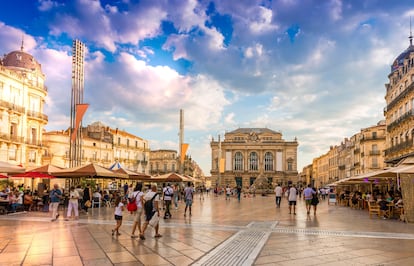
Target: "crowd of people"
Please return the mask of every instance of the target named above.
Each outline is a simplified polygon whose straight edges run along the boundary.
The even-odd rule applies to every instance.
[[[380,217],[384,219],[395,218],[402,219],[399,216],[404,214],[403,203],[402,195],[400,191],[396,189],[386,190],[382,191],[379,187],[375,187],[372,192],[368,191],[363,191],[357,190],[353,191],[345,190],[338,192],[336,196],[339,202],[343,206],[348,206],[354,209],[369,209],[368,202],[379,205],[380,209]],[[399,214],[396,216],[393,214]]]

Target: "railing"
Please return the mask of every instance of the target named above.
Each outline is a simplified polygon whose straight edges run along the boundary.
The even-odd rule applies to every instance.
[[[28,110],[27,115],[27,116],[36,118],[41,119],[47,121],[48,121],[48,116],[43,114],[39,112],[33,111]]]
[[[413,110],[410,110],[408,111],[400,117],[391,123],[387,126],[387,132],[389,132],[401,123],[406,120],[413,116]]]
[[[372,156],[373,155],[380,155],[380,151],[378,150],[373,150],[368,153]]]
[[[414,83],[411,83],[406,89],[393,100],[387,105],[387,111],[392,109],[397,103],[412,91],[413,91],[414,87]]]
[[[24,139],[25,138],[15,135],[13,135],[4,133],[0,133],[0,139],[5,140],[11,142],[23,143]]]
[[[390,154],[404,149],[409,148],[413,146],[413,139],[407,139],[409,140],[400,143],[396,145],[385,150],[385,155],[389,155]]]
[[[385,135],[383,136],[363,136],[360,140],[361,142],[375,140],[381,140],[385,139]]]
[[[41,140],[33,139],[26,139],[25,143],[29,145],[40,146],[42,146],[42,142]]]
[[[25,108],[21,106],[8,102],[9,101],[0,100],[0,107],[4,107],[9,109],[10,110],[17,111],[15,112],[23,113],[25,112]]]

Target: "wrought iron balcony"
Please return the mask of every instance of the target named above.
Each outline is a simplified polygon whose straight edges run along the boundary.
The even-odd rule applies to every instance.
[[[410,110],[404,114],[400,117],[391,123],[387,126],[387,132],[389,132],[397,126],[412,117],[413,117],[414,113],[413,110]]]
[[[40,119],[46,121],[48,121],[48,116],[43,114],[39,112],[28,110],[27,112],[27,116],[30,117]]]
[[[385,155],[388,155],[393,153],[396,152],[409,148],[413,147],[413,139],[409,139],[385,150]]]
[[[406,89],[393,100],[387,105],[387,111],[391,110],[397,103],[411,92],[414,90],[414,83],[411,83]]]

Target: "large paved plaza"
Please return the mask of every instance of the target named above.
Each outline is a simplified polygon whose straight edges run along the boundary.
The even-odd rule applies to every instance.
[[[125,212],[121,235],[117,237],[111,236],[111,230],[114,226],[113,209],[105,207],[91,209],[88,215],[82,214],[79,221],[63,221],[64,211],[61,209],[59,221],[50,222],[49,213],[32,212],[0,216],[0,265],[195,265],[414,265],[414,224],[407,224],[394,220],[370,219],[367,211],[329,205],[324,201],[319,204],[317,215],[307,216],[303,200],[298,202],[297,215],[289,214],[286,199],[282,199],[282,205],[280,209],[275,208],[273,196],[266,197],[242,198],[240,203],[234,198],[227,202],[224,197],[205,196],[203,201],[197,196],[194,201],[192,217],[183,217],[183,205],[172,211],[173,219],[160,221],[160,233],[164,236],[156,239],[152,237],[154,232],[149,228],[146,233],[146,240],[130,239],[132,216]]]

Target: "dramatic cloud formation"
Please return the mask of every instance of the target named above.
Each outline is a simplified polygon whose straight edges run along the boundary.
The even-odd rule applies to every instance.
[[[201,165],[207,176],[211,168],[210,140],[239,127],[267,127],[281,132],[286,140],[299,139],[299,171],[316,157],[327,151],[330,145],[339,144],[343,138],[352,136],[362,128],[372,126],[383,118],[385,88],[392,61],[409,46],[407,37],[410,31],[410,16],[414,15],[411,1],[341,0],[318,1],[278,0],[272,1],[252,0],[248,1],[158,0],[130,1],[90,0],[60,1],[47,0],[31,1],[16,0],[4,2],[0,14],[0,52],[4,54],[20,48],[23,35],[25,51],[35,55],[47,77],[48,95],[45,111],[49,118],[48,130],[66,129],[69,125],[71,75],[71,41],[79,38],[87,47],[85,67],[85,101],[90,104],[84,123],[100,121],[113,127],[117,127],[149,140],[152,149],[166,148],[178,150],[179,110],[185,109],[185,141],[191,144],[188,153]]]

